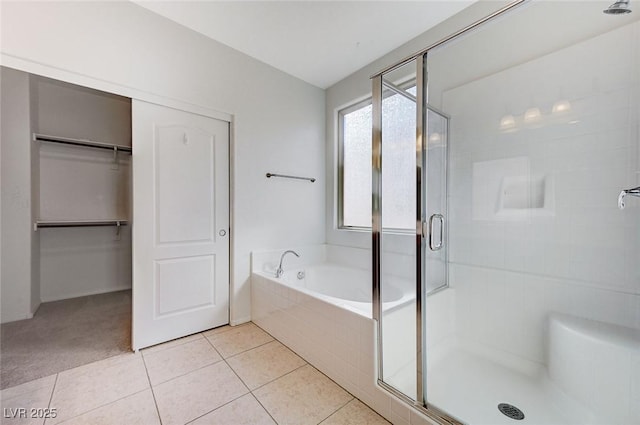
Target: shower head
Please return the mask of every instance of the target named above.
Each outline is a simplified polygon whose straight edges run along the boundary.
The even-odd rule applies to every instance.
[[[613,4],[606,9],[602,11],[606,14],[611,14],[615,15],[632,13],[629,4],[629,0],[618,0]]]

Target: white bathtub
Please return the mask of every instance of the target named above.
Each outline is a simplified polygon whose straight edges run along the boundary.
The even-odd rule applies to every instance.
[[[267,271],[257,272],[261,276],[339,306],[359,313],[368,317],[372,317],[372,283],[370,271],[330,263],[324,263],[295,269],[285,270],[281,278],[276,278],[274,272]],[[388,311],[413,300],[415,296],[410,291],[410,284],[408,280],[387,275],[383,292],[383,310]]]
[[[285,259],[284,272],[282,278],[275,278],[275,271],[283,250],[253,252],[251,260],[251,317],[253,321],[344,388],[393,423],[407,423],[410,416],[412,423],[431,423],[420,413],[377,385],[377,324],[372,318],[371,287],[371,274],[365,269],[370,262],[370,250],[328,245],[307,247],[293,247],[300,257],[289,256]],[[411,293],[412,281],[385,275],[385,284],[388,290],[383,293],[383,310],[392,314],[404,314],[406,309],[415,315],[414,297]],[[401,273],[411,266],[410,262],[398,260],[396,270]],[[387,343],[393,343],[393,338],[386,338]],[[395,336],[402,339],[402,333],[398,332]],[[411,350],[404,350],[405,354],[411,355]],[[304,276],[298,277],[298,272],[303,272]]]

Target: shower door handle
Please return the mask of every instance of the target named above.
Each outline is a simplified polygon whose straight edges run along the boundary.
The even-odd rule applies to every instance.
[[[437,213],[429,216],[429,221],[428,230],[429,228],[428,237],[429,247],[432,251],[436,251],[440,250],[443,246],[444,232],[444,215]],[[439,231],[439,240],[437,244],[434,243],[434,223],[436,220],[440,222]]]

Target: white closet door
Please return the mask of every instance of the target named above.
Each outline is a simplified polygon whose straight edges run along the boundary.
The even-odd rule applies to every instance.
[[[133,348],[138,349],[228,323],[229,313],[229,124],[223,121],[135,100],[132,105],[133,151]]]

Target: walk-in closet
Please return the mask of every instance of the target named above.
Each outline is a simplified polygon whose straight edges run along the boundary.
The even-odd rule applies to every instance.
[[[8,306],[3,303],[1,353],[2,363],[2,388],[9,387],[76,366],[111,356],[131,349],[131,310],[132,263],[131,225],[132,209],[131,172],[132,134],[131,99],[9,69],[2,67],[2,139],[13,142],[2,144],[2,250],[3,254],[2,273],[3,288],[9,286],[13,298],[21,301]]]

